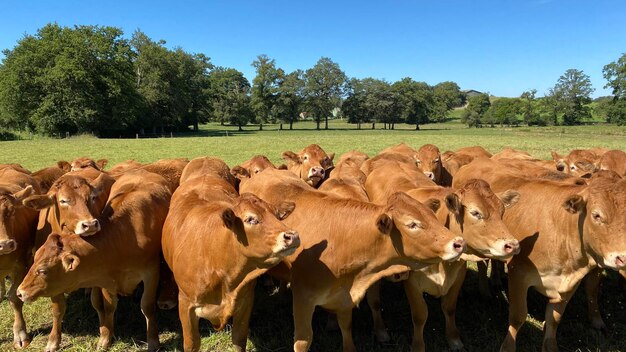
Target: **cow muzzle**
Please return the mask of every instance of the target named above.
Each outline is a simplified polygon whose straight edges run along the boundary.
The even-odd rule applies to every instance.
[[[292,254],[295,252],[296,248],[300,246],[300,241],[299,234],[295,231],[286,231],[281,233],[280,233],[277,239],[276,244],[273,251],[274,253],[283,255],[287,256]]]
[[[312,181],[311,182],[313,186],[317,185],[325,176],[325,171],[323,167],[316,166],[318,167],[313,167],[309,170],[308,179]]]
[[[459,237],[456,237],[446,245],[445,251],[443,257],[442,255],[442,260],[447,261],[451,261],[459,259],[461,255],[466,249],[466,244],[463,238]]]
[[[626,253],[610,253],[604,258],[605,266],[618,270],[626,268]]]
[[[94,234],[100,231],[101,227],[99,221],[96,219],[92,219],[88,220],[85,220],[78,222],[75,229],[75,233],[82,236],[89,236]]]
[[[430,179],[434,181],[435,177],[435,174],[432,172],[424,172],[424,176],[425,175]]]
[[[19,288],[16,291],[16,296],[22,301],[26,303],[26,302],[30,302],[33,301],[32,297],[28,295],[25,291]]]
[[[519,241],[516,239],[509,240],[501,239],[496,241],[491,252],[493,256],[499,259],[508,259],[514,255],[519,254],[520,248]]]
[[[6,240],[0,241],[0,255],[3,254],[8,254],[16,250],[17,248],[17,243],[15,240],[9,239],[10,240]]]

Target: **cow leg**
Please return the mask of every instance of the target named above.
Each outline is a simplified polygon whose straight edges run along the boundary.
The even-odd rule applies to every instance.
[[[103,311],[102,316],[104,319],[100,320],[100,337],[98,343],[98,348],[103,350],[111,346],[114,333],[114,315],[118,301],[117,293],[112,293],[105,289],[101,289],[102,297],[102,305]],[[93,288],[93,289],[100,290],[97,288]]]
[[[593,327],[594,328],[601,331],[606,334],[608,330],[601,316],[598,303],[599,295],[600,283],[602,272],[602,268],[595,268],[589,273],[587,275],[585,279],[585,289],[588,307],[588,315]]]
[[[343,352],[356,352],[356,348],[352,336],[352,310],[350,307],[349,309],[341,310],[337,312],[337,317],[339,325],[341,330],[342,336],[342,340]]]
[[[565,309],[571,297],[576,290],[576,288],[566,294],[562,294],[560,300],[556,302],[549,302],[546,308],[544,328],[544,337],[543,341],[542,352],[557,352],[559,351],[556,339],[556,335],[557,329]]]
[[[509,302],[509,325],[507,334],[500,348],[500,352],[514,352],[516,349],[516,337],[519,330],[525,322],[527,317],[527,297],[528,285],[524,281],[523,277],[517,274],[515,270],[511,270],[509,265],[509,279],[508,284],[509,290],[508,294]]]
[[[425,344],[423,334],[424,327],[428,316],[428,308],[424,299],[422,290],[419,287],[419,283],[417,277],[413,275],[410,275],[408,280],[404,281],[405,292],[410,305],[413,325],[413,335],[411,351],[416,352],[425,352]]]
[[[304,352],[308,351],[313,339],[312,321],[315,305],[305,299],[300,299],[294,290],[293,292],[293,307],[294,329],[294,352]]]
[[[17,297],[16,292],[18,286],[23,280],[25,275],[25,271],[22,267],[10,274],[12,283],[7,294],[7,298],[14,313],[14,323],[13,327],[14,341],[14,347],[19,349],[27,347],[30,343],[30,338],[26,331],[26,324],[23,315],[23,302]],[[2,281],[2,286],[4,286],[4,275]]]
[[[455,317],[457,300],[465,278],[466,271],[466,267],[464,264],[462,269],[458,274],[455,281],[446,294],[441,297],[441,306],[445,317],[446,325],[446,337],[451,351],[463,350],[464,347],[460,337],[460,333],[456,325]]]
[[[148,351],[152,352],[158,350],[159,346],[158,326],[157,324],[156,309],[157,293],[159,282],[159,267],[157,263],[154,267],[155,270],[147,275],[147,277],[143,279],[144,288],[141,300],[141,309],[146,319],[147,329],[147,333]]]
[[[382,343],[390,341],[390,337],[385,326],[384,321],[382,317],[381,307],[380,292],[380,280],[369,287],[366,292],[367,302],[370,308],[372,314],[374,331],[377,341]]]
[[[254,288],[257,280],[254,280],[241,290],[233,314],[232,340],[235,352],[246,352],[246,347],[250,320],[254,299]]]
[[[60,294],[51,298],[51,307],[53,318],[53,323],[51,331],[46,345],[45,352],[53,352],[57,351],[60,346],[61,342],[62,330],[62,323],[63,319],[66,309],[67,305],[66,298],[64,294]]]
[[[187,352],[195,352],[199,351],[200,347],[199,318],[191,304],[183,294],[182,292],[179,292],[178,301],[179,318],[182,324],[184,351]]]
[[[479,292],[482,297],[486,299],[492,298],[491,291],[489,285],[489,279],[487,275],[488,261],[477,261],[478,277],[478,284]]]

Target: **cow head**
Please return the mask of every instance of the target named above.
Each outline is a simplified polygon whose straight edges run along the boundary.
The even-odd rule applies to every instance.
[[[518,192],[511,190],[506,191],[498,196],[494,194],[489,185],[483,180],[472,179],[460,187],[457,191],[446,196],[445,202],[448,209],[460,227],[462,236],[467,242],[469,252],[473,252],[480,256],[503,260],[507,259],[518,253],[520,249],[519,241],[512,236],[502,219],[505,209],[514,206],[518,201],[520,196]]]
[[[328,154],[317,144],[311,144],[297,154],[290,151],[283,152],[282,158],[288,162],[288,169],[293,172],[310,185],[316,188],[325,179],[327,171],[333,168],[333,163],[334,153]]]
[[[603,177],[591,178],[589,185],[582,191],[567,198],[563,205],[565,209],[571,213],[579,214],[583,221],[583,239],[586,249],[601,267],[606,267],[616,269],[626,269],[626,180],[619,180]]]
[[[557,170],[564,172],[573,176],[584,177],[590,177],[597,169],[597,163],[599,162],[599,158],[592,150],[581,150],[577,149],[572,151],[566,156],[562,156],[553,151],[551,153],[554,161],[555,161]]]
[[[67,235],[61,236],[55,233],[51,233],[48,237],[45,243],[35,252],[34,262],[24,279],[17,290],[17,295],[23,302],[30,302],[42,296],[47,297],[52,297],[78,288],[78,281],[76,275],[76,270],[80,264],[80,259],[73,248],[73,242],[76,240],[75,235]]]
[[[416,156],[416,162],[418,166],[423,172],[426,176],[430,178],[433,182],[438,183],[440,182],[442,173],[442,161],[440,151],[435,145],[427,144],[420,147]]]
[[[97,170],[102,171],[108,162],[108,159],[100,159],[96,161],[92,159],[85,157],[80,157],[71,162],[70,167],[71,165],[71,171],[75,171],[87,168],[93,168]]]
[[[265,156],[261,155],[257,155],[249,160],[239,165],[232,168],[231,173],[234,177],[240,181],[253,177],[264,170],[269,168],[276,169],[276,166]]]
[[[465,242],[461,237],[454,234],[438,222],[432,210],[440,205],[438,201],[429,202],[431,209],[402,192],[397,192],[390,197],[383,213],[376,220],[379,232],[390,235],[393,245],[398,253],[414,262],[431,263],[458,259],[465,248]]]
[[[85,236],[93,235],[100,230],[100,223],[97,218],[104,208],[109,192],[114,180],[108,175],[101,173],[91,182],[78,174],[68,173],[59,178],[52,186],[46,195],[36,195],[26,198],[23,203],[28,207],[38,210],[54,207],[54,212],[58,223],[52,225],[59,230]]]
[[[14,227],[17,218],[15,215],[16,211],[22,206],[22,200],[29,196],[33,191],[33,187],[29,185],[24,188],[17,186],[8,187],[0,186],[0,255],[11,253],[17,249],[18,243],[16,240]]]
[[[241,245],[241,253],[248,258],[257,262],[261,265],[275,265],[285,257],[293,254],[300,244],[299,234],[294,230],[287,227],[281,220],[285,219],[295,208],[295,204],[290,202],[284,202],[275,207],[253,195],[245,192],[237,200],[233,207],[224,209],[221,215],[225,227],[232,231]]]

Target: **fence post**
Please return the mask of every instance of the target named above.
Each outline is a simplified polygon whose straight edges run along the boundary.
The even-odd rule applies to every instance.
[[[69,138],[69,132],[66,132],[66,138]]]
[[[140,134],[136,133],[136,139],[139,139],[139,135]]]

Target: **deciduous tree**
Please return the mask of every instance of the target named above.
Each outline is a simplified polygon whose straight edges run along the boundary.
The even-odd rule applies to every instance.
[[[305,86],[304,90],[306,103],[317,124],[317,129],[319,130],[322,117],[325,121],[325,129],[328,129],[328,118],[333,108],[340,106],[341,100],[343,96],[347,79],[345,73],[340,69],[339,65],[328,58],[322,56],[312,68],[307,70],[305,74]]]

